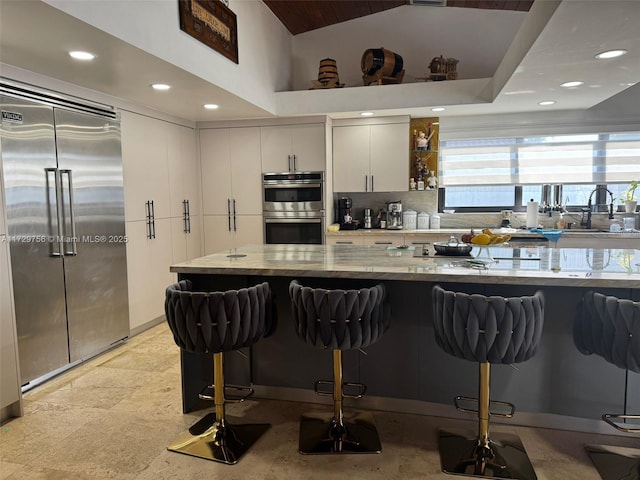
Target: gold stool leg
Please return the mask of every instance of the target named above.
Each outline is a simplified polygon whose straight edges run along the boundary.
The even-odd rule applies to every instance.
[[[439,447],[442,469],[444,473],[487,478],[493,478],[527,480],[536,480],[536,476],[530,461],[520,440],[517,436],[509,434],[499,434],[490,439],[489,432],[490,408],[490,363],[479,363],[478,434],[475,438],[468,438],[464,433],[439,430]]]
[[[214,385],[221,386],[215,389],[214,399],[215,405],[215,413],[209,413],[190,428],[171,444],[167,448],[172,451],[228,464],[235,464],[241,457],[266,431],[271,424],[247,424],[231,425],[227,420],[225,412],[223,353],[214,353]]]
[[[303,454],[369,453],[380,453],[382,448],[372,414],[361,413],[345,420],[343,412],[343,396],[342,351],[338,349],[333,349],[333,402],[334,412],[333,417],[329,420],[308,415],[302,416],[301,420],[299,442],[299,451]]]

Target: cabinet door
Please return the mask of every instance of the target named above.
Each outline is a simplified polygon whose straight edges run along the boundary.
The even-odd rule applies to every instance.
[[[250,214],[261,215],[262,209],[261,147],[259,138],[256,134],[256,128],[231,128],[229,134],[232,195],[235,202],[235,209],[236,215],[243,214]]]
[[[233,230],[229,231],[227,215],[204,215],[203,218],[204,242],[204,250],[203,254],[207,255],[227,250],[233,248],[233,240],[234,238],[232,234]]]
[[[121,123],[121,137],[125,201],[125,220],[145,220],[145,203],[153,199],[156,218],[167,218],[170,214],[169,203],[169,183],[167,157],[167,126],[166,122],[127,112],[122,112]]]
[[[334,192],[363,192],[367,191],[369,172],[369,148],[370,126],[346,126],[333,128],[333,176]]]
[[[373,235],[363,235],[363,245],[375,245],[379,246],[384,247],[395,245],[402,245],[404,242],[404,238],[402,234],[377,234]]]
[[[229,211],[228,207],[232,198],[229,135],[229,129],[206,129],[200,131],[200,159],[202,175],[202,196],[203,200],[202,211],[204,215],[228,215]]]
[[[409,166],[407,160],[409,153],[409,144],[408,137],[409,129],[408,124],[390,124],[386,125],[371,125],[371,143],[370,170],[373,186],[370,190],[378,192],[395,191],[407,191],[409,180]]]
[[[242,215],[236,217],[236,228],[234,242],[234,247],[239,247],[243,245],[254,244],[264,244],[263,219],[262,215]]]
[[[363,245],[363,240],[362,236],[325,236],[325,244],[330,245]]]
[[[126,222],[127,241],[127,268],[130,328],[136,328],[164,314],[164,292],[167,286],[175,280],[175,275],[169,271],[173,255],[170,219],[155,219],[156,239],[147,239],[147,230],[145,221]]]
[[[17,341],[15,331],[15,320],[12,302],[10,285],[11,279],[9,273],[9,245],[4,234],[0,233],[0,360],[0,408],[4,408],[20,400],[20,384],[18,376],[17,347]],[[4,213],[0,208],[0,217],[4,217]],[[0,206],[3,200],[0,196]]]
[[[261,149],[261,158],[262,172],[269,173],[277,173],[292,171],[292,148],[291,129],[287,126],[260,127]]]
[[[196,133],[194,129],[186,127],[180,127],[181,133],[182,165],[183,172],[184,198],[189,200],[189,211],[192,216],[196,216],[201,214],[201,173],[200,164],[197,153],[197,146]]]
[[[166,129],[167,135],[167,153],[169,188],[170,208],[170,217],[177,217],[182,216],[183,209],[182,202],[185,198],[185,181],[187,173],[183,164],[182,131],[182,127],[176,125],[168,124]]]
[[[190,260],[203,256],[202,243],[202,217],[192,215],[190,225],[191,233],[186,234],[186,260]]]
[[[291,127],[292,137],[292,148],[294,167],[295,171],[325,171],[326,167],[325,124],[304,124]]]

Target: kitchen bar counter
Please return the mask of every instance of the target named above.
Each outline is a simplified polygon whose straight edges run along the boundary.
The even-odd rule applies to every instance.
[[[232,251],[219,253],[172,266],[171,272],[182,273],[319,277],[439,282],[491,283],[518,285],[571,286],[598,288],[640,288],[640,249],[594,249],[552,248],[547,245],[513,248],[507,246],[473,247],[472,256],[490,256],[497,260],[481,270],[458,266],[464,257],[440,257],[436,255],[420,256],[420,250],[388,249],[384,246],[328,245],[249,245]]]
[[[428,235],[453,235],[459,238],[463,234],[470,232],[471,228],[442,228],[438,229],[395,230],[387,229],[370,229],[342,230],[335,232],[326,232],[326,236],[346,237],[368,235],[379,235],[383,234],[400,235],[404,234],[417,235],[423,234]],[[614,232],[604,231],[600,229],[585,229],[576,228],[563,230],[562,236],[572,238],[621,238],[634,240],[638,240],[638,248],[640,248],[640,231],[624,231]],[[512,238],[536,238],[544,240],[544,237],[539,233],[530,231],[526,229],[516,229],[516,232],[511,232]],[[492,228],[493,233],[501,233],[501,228]],[[472,228],[477,233],[481,233],[482,228]]]
[[[586,291],[591,289],[640,302],[640,251],[636,249],[574,249],[537,246],[522,248],[496,247],[482,253],[490,253],[497,261],[484,270],[477,270],[453,264],[460,258],[414,258],[415,251],[387,250],[387,246],[311,245],[251,245],[173,265],[171,271],[193,282],[193,290],[210,291],[244,287],[267,280],[272,287],[278,312],[278,326],[274,334],[245,350],[246,357],[231,354],[225,355],[225,374],[231,384],[253,384],[257,396],[295,401],[325,402],[327,398],[314,395],[313,387],[315,380],[331,378],[331,353],[311,347],[297,337],[291,316],[288,286],[293,278],[305,285],[332,288],[356,288],[384,281],[391,305],[392,326],[381,340],[367,349],[367,356],[355,351],[344,352],[344,380],[368,384],[367,395],[353,406],[430,415],[461,416],[451,405],[455,395],[476,396],[478,365],[446,355],[435,343],[430,292],[434,284],[450,290],[489,295],[513,296],[530,295],[539,289],[545,294],[545,323],[538,353],[516,369],[498,364],[492,370],[492,391],[496,399],[515,403],[518,410],[511,423],[614,434],[600,419],[601,413],[622,411],[625,400],[629,411],[640,411],[640,375],[631,375],[625,382],[625,372],[596,356],[584,356],[573,345],[572,328],[577,305]],[[182,352],[183,410],[187,412],[211,405],[198,399],[199,391],[212,382],[212,358]]]

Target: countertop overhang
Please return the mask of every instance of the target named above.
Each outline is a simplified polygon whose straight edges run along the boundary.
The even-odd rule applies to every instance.
[[[603,288],[640,288],[640,249],[552,248],[546,245],[523,248],[513,248],[506,246],[491,247],[482,254],[490,253],[497,261],[488,265],[486,269],[473,269],[454,263],[465,257],[414,256],[415,250],[389,250],[381,246],[331,245],[290,245],[249,245],[172,265],[169,270],[175,273],[272,276],[324,277],[332,278],[437,282],[481,283],[545,286],[561,286]],[[472,252],[473,257],[480,253],[477,246]]]

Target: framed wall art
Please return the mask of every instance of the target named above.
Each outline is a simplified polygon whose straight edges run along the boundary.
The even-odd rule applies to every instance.
[[[180,29],[231,60],[238,64],[237,23],[236,15],[220,0],[178,0],[179,10]]]

